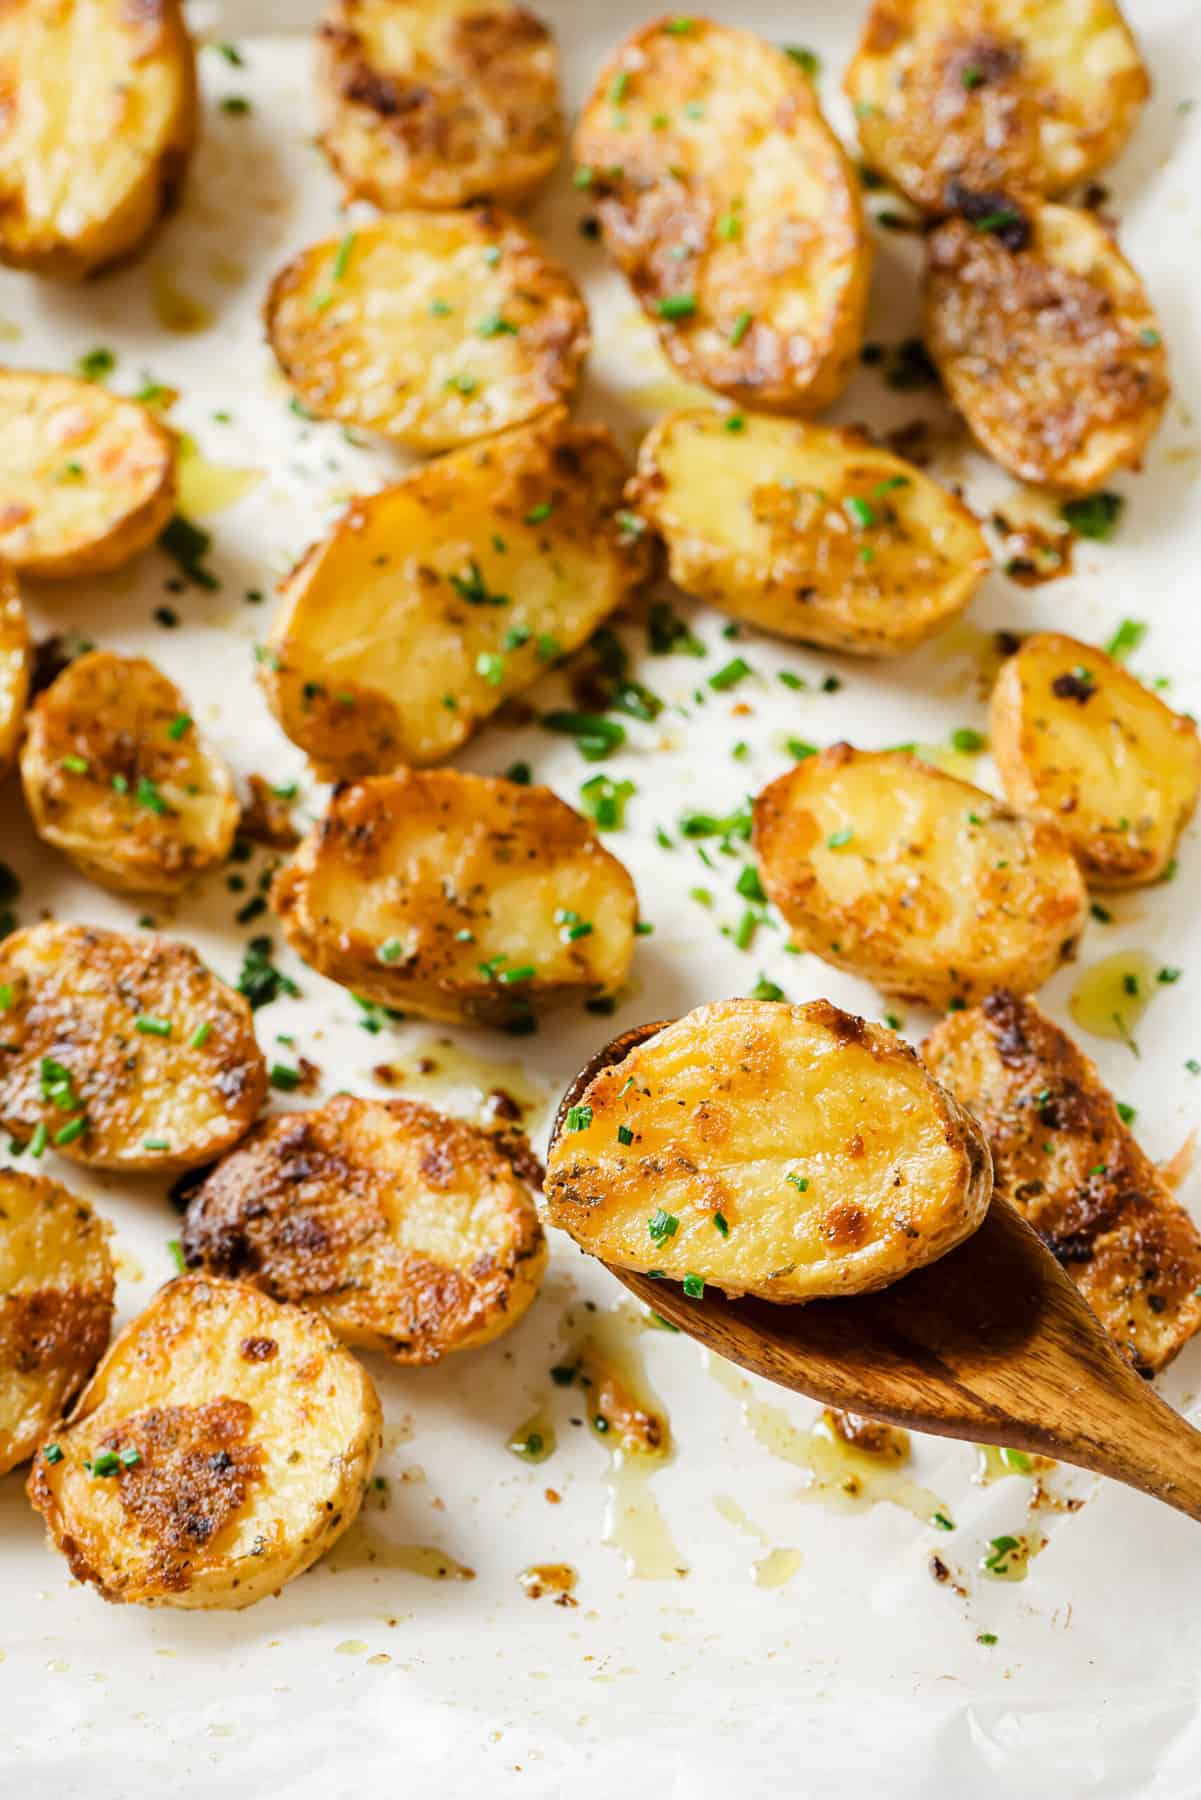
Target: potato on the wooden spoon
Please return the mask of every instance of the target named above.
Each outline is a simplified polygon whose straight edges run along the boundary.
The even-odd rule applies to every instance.
[[[23,729],[32,671],[32,651],[25,613],[15,581],[10,571],[0,563],[0,777],[6,775],[15,763]]]

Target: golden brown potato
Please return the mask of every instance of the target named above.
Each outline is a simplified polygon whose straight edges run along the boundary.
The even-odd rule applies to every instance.
[[[0,563],[0,778],[8,774],[16,760],[23,727],[32,671],[32,653],[25,614],[16,584],[9,570]]]
[[[22,574],[46,580],[104,573],[125,564],[153,543],[172,515],[176,492],[174,441],[170,433],[143,405],[115,396],[98,384],[57,374],[0,369],[0,466],[5,473],[0,506],[0,558]]]
[[[1170,392],[1160,328],[1140,280],[1101,224],[1086,212],[1046,203],[1031,205],[991,194],[974,216],[945,221],[927,238],[926,341],[949,395],[983,448],[1013,475],[1071,493],[1096,488],[1118,468],[1136,467],[1159,424]]]
[[[1133,1139],[1091,1060],[1031,1002],[999,990],[977,1008],[950,1016],[936,1027],[922,1049],[928,1067],[980,1121],[991,1145],[997,1190],[1018,1208],[1061,1262],[1116,1343],[1144,1375],[1160,1371],[1201,1327],[1201,1239],[1191,1219],[1173,1198],[1162,1176]]]
[[[1115,157],[1125,142],[1150,89],[1147,73],[1123,16],[1112,0],[910,0],[874,0],[858,49],[845,77],[845,90],[854,105],[864,159],[919,206],[930,211],[957,211],[959,191],[1007,191],[1052,197],[1089,178]]]
[[[505,699],[527,687],[558,657],[578,647],[641,579],[648,559],[645,543],[622,527],[622,493],[627,470],[607,429],[571,426],[561,407],[530,423],[437,460],[393,486],[354,502],[327,538],[309,550],[283,585],[281,606],[262,673],[270,704],[286,734],[330,777],[347,778],[441,761],[462,745]]]
[[[324,817],[277,879],[271,898],[293,948],[315,969],[367,999],[442,1021],[505,1024],[548,1001],[611,996],[622,986],[632,955],[638,901],[628,872],[601,844],[592,826],[547,789],[452,771],[403,771],[336,789]]]
[[[741,999],[706,1004],[664,1028],[573,1092],[556,1122],[547,1164],[547,1216],[591,1253],[617,1265],[784,1303],[873,1291],[942,1256],[978,1227],[989,1205],[991,1178],[988,1150],[975,1120],[929,1077],[911,1049],[894,1033],[843,1012],[825,1000],[796,1005]]]
[[[457,207],[486,199],[518,206],[531,199],[559,162],[563,136],[557,49],[546,25],[528,9],[497,0],[332,0],[319,31],[319,91],[323,120],[323,144],[349,195],[367,199],[384,209]]]
[[[148,661],[95,650],[72,661],[34,703],[21,753],[21,776],[32,819],[39,836],[69,857],[87,876],[121,892],[178,894],[199,874],[224,862],[232,846],[240,810],[226,765],[199,732],[178,689]]]
[[[684,590],[771,633],[855,654],[880,656],[904,653],[946,625],[967,605],[990,561],[984,536],[968,508],[904,460],[868,444],[860,433],[750,414],[732,434],[727,415],[698,409],[667,414],[650,430],[641,447],[631,502],[666,540],[671,578]]]
[[[5,1168],[0,1171],[0,1476],[30,1457],[75,1398],[108,1346],[113,1312],[114,1271],[106,1240],[107,1227],[83,1200],[51,1180]]]
[[[316,1314],[281,1305],[245,1284],[192,1275],[169,1283],[118,1337],[66,1423],[56,1430],[57,1458],[40,1449],[28,1481],[29,1496],[77,1580],[91,1583],[108,1602],[238,1610],[278,1590],[308,1567],[341,1535],[359,1511],[381,1441],[381,1409],[371,1378]]]
[[[196,131],[195,57],[177,0],[8,0],[0,10],[0,88],[5,96],[0,148],[0,261],[46,274],[78,278],[137,249],[169,206],[181,181]]]
[[[1201,783],[1201,744],[1194,721],[1174,712],[1108,655],[1075,639],[1053,632],[1031,635],[1000,670],[991,704],[991,745],[1006,796],[1020,811],[1055,821],[1076,853],[1089,883],[1109,887],[1139,885],[1159,879],[1171,861],[1179,835],[1194,812]]]
[[[0,946],[0,1125],[37,1157],[47,1145],[78,1162],[103,1169],[175,1171],[207,1162],[228,1149],[249,1129],[266,1095],[266,1073],[246,1001],[208,971],[192,947],[165,938],[45,922],[10,935]]]
[[[249,1281],[276,1299],[315,1309],[347,1343],[382,1351],[401,1364],[429,1364],[450,1352],[486,1344],[516,1323],[538,1292],[546,1260],[545,1240],[530,1189],[539,1169],[523,1134],[493,1133],[411,1101],[358,1099],[342,1093],[317,1110],[265,1120],[193,1190],[181,1239],[187,1266]]]
[[[587,310],[573,280],[515,219],[490,209],[468,212],[409,212],[388,217],[302,252],[275,277],[266,302],[266,327],[277,358],[307,412],[379,432],[421,451],[444,451],[530,419],[573,393],[589,342]]]
[[[783,52],[747,32],[698,18],[665,18],[643,27],[627,38],[604,68],[583,111],[575,139],[577,181],[593,193],[607,250],[630,281],[672,361],[686,377],[761,410],[809,414],[836,399],[854,369],[862,339],[871,259],[856,179],[823,118],[806,74]]]
[[[802,762],[768,786],[754,802],[754,842],[764,887],[791,927],[794,942],[832,964],[875,982],[884,992],[935,1004],[974,999],[1003,983],[1023,992],[1037,987],[1073,955],[1088,914],[1086,890],[1068,844],[1053,825],[1020,817],[984,792],[900,752],[862,752],[842,743]]]

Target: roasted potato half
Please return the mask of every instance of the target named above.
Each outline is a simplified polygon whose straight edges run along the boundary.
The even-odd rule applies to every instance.
[[[26,576],[55,580],[104,573],[124,565],[154,542],[174,511],[176,490],[175,451],[172,435],[142,404],[115,396],[96,383],[48,372],[0,370],[0,468],[5,472],[0,504],[0,560]],[[0,8],[0,35],[6,14]]]
[[[1201,1238],[1188,1214],[1175,1201],[1163,1177],[1135,1141],[1091,1060],[1031,1002],[999,990],[978,1007],[950,1016],[936,1027],[922,1049],[928,1067],[978,1119],[991,1145],[997,1189],[1021,1211],[1066,1270],[1111,1336],[1139,1371],[1150,1376],[1163,1368],[1201,1327]]]
[[[380,1446],[382,1411],[370,1376],[316,1314],[280,1304],[245,1284],[192,1275],[169,1283],[116,1339],[67,1422],[55,1432],[57,1458],[40,1449],[28,1479],[28,1495],[77,1580],[90,1583],[109,1602],[237,1610],[281,1589],[333,1544],[357,1515]]]
[[[1160,328],[1141,282],[1099,220],[1086,212],[1048,203],[1027,205],[993,193],[972,208],[974,216],[946,220],[927,238],[926,341],[946,388],[980,445],[1007,470],[1022,479],[1071,493],[1093,490],[1118,468],[1136,467],[1162,416],[1170,392]]]
[[[21,778],[32,819],[39,836],[65,854],[84,874],[120,892],[178,894],[198,875],[222,863],[231,850],[240,814],[230,770],[199,732],[176,686],[147,660],[95,650],[73,660],[34,703],[21,753]]]
[[[606,428],[572,426],[560,407],[540,419],[430,463],[395,485],[354,502],[327,538],[312,548],[284,583],[280,609],[262,672],[268,699],[283,729],[327,775],[344,779],[443,760],[460,747],[506,698],[528,686],[558,657],[578,647],[641,579],[648,565],[645,543],[623,525],[622,496],[627,470]]]
[[[991,702],[991,746],[1006,796],[1020,811],[1055,821],[1075,851],[1089,884],[1107,887],[1138,885],[1159,879],[1171,861],[1179,835],[1194,812],[1201,783],[1201,743],[1194,720],[1171,710],[1118,663],[1095,648],[1059,633],[1039,633],[1029,637],[1001,668]]]
[[[448,1352],[483,1345],[515,1324],[538,1293],[547,1250],[530,1186],[539,1168],[522,1133],[493,1133],[407,1100],[358,1099],[342,1093],[317,1110],[265,1120],[206,1176],[192,1193],[181,1240],[186,1263],[212,1274],[243,1278],[276,1298],[318,1310],[345,1342],[382,1351],[401,1364],[432,1364]]]
[[[88,1380],[109,1343],[115,1281],[105,1226],[85,1201],[48,1178],[0,1169],[0,1476],[30,1457]]]
[[[137,249],[170,204],[181,181],[196,131],[196,86],[193,50],[177,0],[9,0],[0,10],[0,85],[6,98],[0,141],[0,261],[49,275],[79,278]]]
[[[46,922],[11,934],[0,946],[0,1125],[36,1155],[49,1145],[77,1162],[103,1169],[173,1171],[189,1168],[218,1157],[248,1131],[266,1095],[267,1078],[247,1002],[210,972],[190,946],[164,938]]]
[[[605,244],[656,327],[666,353],[684,376],[761,410],[808,414],[836,399],[854,369],[862,338],[871,261],[857,181],[820,112],[809,78],[786,54],[750,33],[700,19],[661,18],[627,37],[601,74],[582,114],[575,139],[577,181],[592,192]]]
[[[845,89],[854,106],[864,160],[926,211],[955,211],[960,189],[1056,196],[1101,170],[1121,149],[1150,90],[1148,75],[1123,16],[1112,0],[979,0],[966,7],[957,0],[874,0],[855,58],[846,72]]]
[[[266,300],[266,327],[278,361],[306,410],[319,417],[378,431],[420,451],[443,451],[523,422],[572,395],[589,342],[587,310],[573,280],[516,220],[491,209],[466,212],[408,212],[384,218],[303,252],[276,276]]]
[[[682,589],[766,631],[840,651],[875,657],[903,653],[946,625],[966,606],[991,561],[983,534],[968,508],[907,462],[866,442],[859,433],[764,416],[744,415],[741,429],[731,434],[728,416],[698,408],[662,416],[643,441],[631,501],[667,543],[671,577]]]
[[[1037,987],[1073,954],[1087,918],[1087,894],[1069,845],[1053,824],[1022,818],[986,793],[898,751],[862,752],[841,743],[800,763],[761,792],[754,805],[754,842],[764,886],[792,930],[794,942],[834,965],[875,982],[884,992],[938,1006],[978,998],[1003,983],[1023,992]]]
[[[992,1194],[989,1152],[976,1122],[928,1075],[911,1049],[894,1034],[819,1000],[801,1005],[740,999],[705,1004],[641,1042],[572,1091],[556,1122],[547,1164],[547,1217],[603,1261],[677,1280],[698,1279],[733,1296],[752,1294],[780,1303],[876,1291],[945,1254],[980,1225]]]
[[[271,899],[293,948],[315,969],[367,999],[446,1022],[510,1023],[544,1002],[610,996],[622,986],[632,955],[638,901],[628,871],[602,846],[593,827],[549,790],[455,771],[403,771],[336,789],[323,818],[276,880]]]
[[[32,652],[25,614],[16,584],[10,571],[0,563],[0,778],[8,774],[15,763],[21,738],[32,673]]]
[[[548,26],[524,7],[491,0],[332,0],[319,32],[319,94],[323,118],[323,145],[349,195],[369,200],[384,210],[460,207],[484,199],[518,206],[530,200],[552,172],[560,156],[564,129],[560,102],[558,53]]]

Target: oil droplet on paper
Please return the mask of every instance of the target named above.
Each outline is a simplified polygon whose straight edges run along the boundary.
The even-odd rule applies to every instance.
[[[446,1036],[421,1040],[409,1054],[376,1068],[376,1077],[386,1086],[418,1087],[432,1098],[455,1096],[466,1100],[490,1122],[498,1118],[498,1108],[511,1099],[522,1116],[522,1123],[527,1125],[548,1106],[549,1093],[546,1087],[528,1075],[520,1061],[489,1058],[475,1054]]]
[[[554,1427],[545,1410],[539,1410],[513,1431],[509,1437],[507,1447],[511,1453],[528,1463],[539,1464],[548,1460],[557,1447],[557,1439]]]
[[[756,1585],[762,1588],[773,1589],[782,1587],[790,1581],[801,1566],[802,1558],[800,1550],[788,1547],[776,1547],[752,1564],[752,1576]]]
[[[347,1639],[338,1643],[335,1647],[335,1653],[343,1655],[359,1655],[367,1652],[368,1646],[364,1640],[354,1639]]]
[[[914,753],[919,759],[960,780],[973,784],[977,783],[977,765],[983,752],[964,751],[942,744],[919,744],[915,746]]]
[[[215,323],[215,315],[210,308],[178,285],[173,274],[161,263],[152,270],[152,299],[155,316],[164,329],[182,335],[199,333],[210,328]]]
[[[213,1738],[232,1738],[235,1734],[235,1729],[232,1725],[220,1723],[210,1723],[206,1729],[207,1735]]]
[[[226,465],[208,460],[200,452],[195,440],[186,434],[180,438],[177,456],[177,508],[184,516],[193,520],[212,516],[233,507],[264,479],[265,471],[258,468]]]
[[[347,1531],[321,1562],[333,1574],[364,1568],[407,1572],[433,1580],[473,1581],[476,1572],[437,1546],[396,1543],[363,1522],[360,1517]]]
[[[556,1604],[566,1607],[573,1607],[579,1605],[573,1595],[579,1577],[572,1565],[547,1563],[531,1565],[519,1573],[518,1580],[528,1598],[537,1599],[549,1594],[553,1596]]]
[[[992,1540],[987,1550],[981,1557],[978,1565],[981,1573],[994,1581],[1019,1582],[1026,1579],[1030,1563],[1047,1545],[1048,1539],[1040,1535],[1036,1537],[1024,1533],[1019,1535],[1004,1534]]]
[[[989,1445],[975,1444],[977,1467],[972,1479],[978,1484],[987,1486],[1009,1477],[1033,1477],[1052,1470],[1058,1465],[1053,1459],[1038,1454]]]
[[[1138,949],[1120,951],[1091,965],[1074,985],[1069,1002],[1070,1013],[1076,1024],[1093,1035],[1122,1041],[1136,1053],[1135,1030],[1154,993],[1156,964],[1147,952]]]
[[[113,1260],[116,1273],[119,1278],[135,1283],[142,1281],[145,1276],[145,1270],[140,1261],[130,1253],[118,1246],[113,1252]]]

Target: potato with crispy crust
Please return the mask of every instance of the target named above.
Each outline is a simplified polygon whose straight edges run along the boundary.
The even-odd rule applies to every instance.
[[[269,701],[282,727],[325,775],[344,779],[443,760],[459,748],[505,699],[532,684],[554,659],[580,646],[643,577],[648,552],[622,511],[625,463],[606,428],[572,426],[561,407],[530,423],[439,459],[392,486],[354,502],[326,538],[311,549],[287,578],[262,675]]]
[[[196,132],[195,58],[178,0],[9,0],[0,10],[0,89],[6,98],[0,138],[0,261],[49,275],[79,278],[137,249],[168,208],[181,181]]]
[[[874,0],[855,56],[845,76],[845,89],[854,106],[864,160],[927,212],[956,211],[959,189],[1055,196],[1090,178],[1115,157],[1126,141],[1150,89],[1149,77],[1125,20],[1111,0],[924,0]]]
[[[992,1193],[989,1153],[976,1122],[926,1072],[913,1052],[897,1035],[819,1000],[801,1005],[738,999],[711,1003],[660,1029],[571,1091],[555,1123],[547,1166],[547,1217],[603,1261],[681,1281],[692,1276],[733,1296],[752,1294],[780,1303],[875,1291],[943,1255],[977,1229]]]
[[[1171,861],[1179,835],[1194,812],[1201,783],[1201,743],[1194,720],[1171,710],[1121,665],[1096,648],[1055,632],[1031,635],[1001,668],[991,702],[991,745],[1006,796],[1021,812],[1055,821],[1075,851],[1090,884],[1106,887],[1139,885],[1158,880]]]
[[[1201,1327],[1201,1238],[1188,1214],[1176,1203],[1162,1175],[1134,1140],[1091,1060],[1032,1002],[998,990],[979,1007],[950,1016],[936,1027],[922,1049],[928,1067],[978,1119],[991,1145],[997,1190],[1016,1206],[1063,1265],[1112,1338],[1142,1374],[1157,1374]]]
[[[168,1172],[191,1168],[222,1154],[248,1131],[266,1095],[266,1073],[246,1001],[207,970],[191,946],[153,935],[136,936],[90,927],[44,922],[11,935],[0,944],[0,1126],[39,1155],[47,1144],[73,1160],[103,1170]]]
[[[1003,982],[1023,992],[1036,988],[1073,954],[1087,918],[1087,894],[1070,847],[1054,825],[1021,817],[986,793],[901,751],[864,752],[840,743],[804,761],[763,790],[754,805],[754,843],[764,886],[791,928],[794,942],[836,966],[873,981],[886,993],[939,1006],[978,998]]]
[[[84,1200],[48,1178],[5,1169],[0,1170],[0,1476],[30,1457],[88,1380],[108,1344],[113,1311],[114,1270],[107,1243],[107,1227]]]
[[[455,771],[402,771],[335,790],[326,813],[276,880],[271,899],[293,948],[315,969],[367,999],[447,1022],[507,1024],[547,1002],[611,996],[623,985],[632,956],[637,907],[635,888],[625,867],[603,847],[593,827],[549,790]]]
[[[99,384],[53,373],[0,369],[0,558],[21,574],[42,579],[59,579],[104,573],[122,566],[152,544],[173,514],[176,491],[175,452],[173,436],[144,405],[113,395]]]
[[[766,631],[852,654],[882,656],[904,653],[951,622],[966,606],[991,561],[983,534],[969,508],[910,464],[868,442],[857,432],[749,414],[736,434],[721,413],[697,409],[663,415],[643,441],[630,501],[666,541],[671,578],[684,590]]]
[[[1140,279],[1097,219],[1083,211],[1046,203],[1027,205],[998,192],[962,198],[966,216],[946,220],[927,239],[925,340],[951,399],[986,452],[1018,478],[1074,494],[1096,488],[1117,469],[1137,466],[1160,422],[1170,391],[1160,327]]]
[[[181,1239],[185,1262],[213,1274],[243,1278],[278,1299],[319,1311],[345,1342],[382,1351],[400,1364],[430,1364],[449,1352],[482,1346],[514,1325],[538,1293],[547,1249],[529,1185],[540,1171],[523,1134],[488,1131],[411,1101],[360,1099],[341,1093],[318,1110],[267,1119],[193,1188]]]
[[[96,650],[73,660],[38,698],[32,710],[21,754],[21,778],[35,830],[91,878],[120,892],[178,894],[198,875],[221,864],[231,851],[240,811],[229,769],[200,733],[179,690],[147,660]]]
[[[577,181],[593,194],[605,245],[657,329],[665,351],[682,375],[760,410],[810,414],[833,402],[853,373],[862,339],[872,259],[856,179],[837,140],[826,125],[806,74],[785,53],[750,33],[701,19],[663,18],[627,37],[604,68],[584,108],[575,138]]]
[[[110,1602],[206,1609],[241,1609],[274,1592],[309,1567],[354,1521],[380,1448],[382,1414],[372,1379],[317,1315],[279,1304],[245,1284],[193,1275],[169,1283],[118,1337],[66,1423],[56,1430],[57,1459],[39,1450],[28,1481],[28,1495],[77,1580],[90,1583]]]
[[[323,124],[322,143],[349,196],[370,200],[384,210],[459,207],[484,199],[519,206],[531,200],[560,160],[563,134],[557,49],[549,29],[535,14],[506,0],[332,0],[320,28],[318,82]]]
[[[16,584],[10,571],[0,563],[0,777],[7,775],[16,760],[22,732],[32,673],[32,652],[25,613]]]
[[[589,340],[587,310],[572,278],[515,219],[492,210],[395,214],[302,252],[277,275],[267,295],[266,326],[276,356],[305,410],[316,416],[375,430],[423,452],[447,450],[532,418],[573,393]]]

